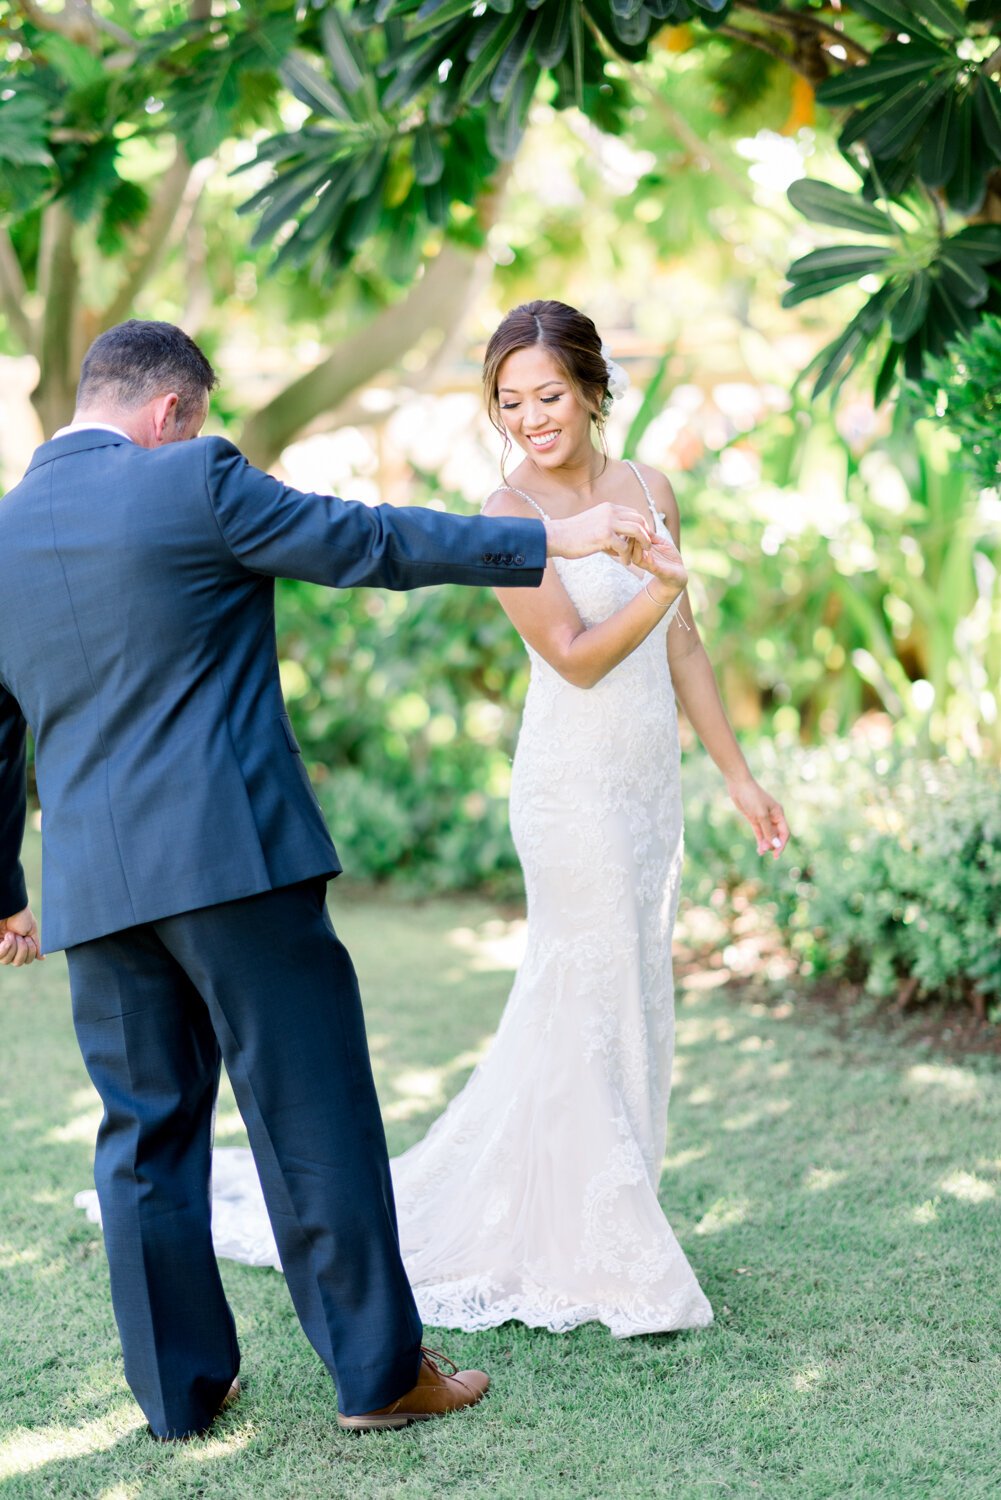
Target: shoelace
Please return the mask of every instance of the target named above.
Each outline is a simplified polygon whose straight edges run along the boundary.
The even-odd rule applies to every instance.
[[[458,1373],[459,1366],[447,1356],[427,1346],[421,1346],[422,1356],[436,1374],[443,1376],[446,1375],[434,1361],[441,1361],[450,1366],[453,1375]]]

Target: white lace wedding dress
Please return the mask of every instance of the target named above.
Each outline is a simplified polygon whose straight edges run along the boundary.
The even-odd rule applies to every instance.
[[[511,1319],[557,1331],[600,1320],[618,1337],[709,1325],[713,1312],[658,1202],[672,1068],[674,1023],[671,947],[683,858],[677,718],[664,640],[675,606],[641,646],[590,690],[573,687],[532,650],[530,683],[513,769],[509,817],[525,877],[528,904],[527,949],[489,1053],[423,1140],[392,1163],[404,1258],[422,1318],[431,1326],[480,1331]],[[213,1231],[219,1253],[256,1264],[279,1264],[249,1151],[220,1150],[215,1155]],[[584,625],[595,625],[626,604],[645,581],[606,555],[555,564]]]

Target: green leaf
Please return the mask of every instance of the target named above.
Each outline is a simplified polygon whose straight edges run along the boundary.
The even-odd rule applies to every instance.
[[[802,178],[791,184],[787,193],[789,201],[803,216],[812,221],[865,233],[880,235],[896,234],[895,226],[887,214],[866,202],[859,196],[848,193],[829,184],[813,179]]]
[[[955,127],[957,97],[954,90],[949,90],[946,95],[941,108],[929,123],[924,134],[919,156],[919,174],[924,183],[933,188],[942,187],[954,174],[958,160],[959,140]]]
[[[467,101],[480,84],[490,78],[494,68],[517,32],[520,18],[494,17],[488,23],[485,17],[483,25],[490,28],[482,45],[469,48],[470,63],[463,78],[461,97]]]
[[[285,59],[280,70],[281,76],[293,94],[315,112],[332,118],[344,123],[351,123],[352,115],[339,91],[301,54],[293,54]]]
[[[940,283],[947,286],[952,296],[964,306],[972,308],[981,305],[987,298],[989,291],[989,281],[984,271],[974,260],[953,252],[943,251],[937,263],[940,269]]]
[[[899,344],[891,339],[876,379],[873,398],[875,406],[880,406],[890,393],[893,386],[901,351]]]
[[[816,399],[834,380],[842,366],[847,363],[846,375],[856,368],[883,320],[887,303],[892,293],[891,286],[885,286],[875,293],[860,310],[837,338],[823,350],[812,363],[811,368],[823,362],[812,393]]]
[[[360,92],[364,85],[366,73],[364,61],[337,11],[330,6],[324,12],[321,23],[321,35],[325,52],[341,90],[348,97]]]
[[[963,254],[981,265],[991,265],[1001,260],[1001,225],[984,224],[966,227],[943,242],[943,248],[954,247]]]
[[[408,28],[408,37],[419,37],[444,26],[453,21],[470,15],[475,8],[474,0],[427,0],[418,11],[416,20]]]
[[[541,26],[541,16],[537,15],[531,25],[523,25],[510,43],[495,70],[490,84],[490,97],[497,103],[501,103],[514,85],[522,69],[526,63]]]
[[[859,276],[854,271],[842,274],[832,273],[830,277],[796,284],[783,294],[780,305],[784,308],[791,308],[859,280]]]
[[[381,175],[365,194],[359,196],[356,185],[351,194],[354,204],[345,227],[345,244],[350,251],[356,251],[374,235],[383,213],[383,185],[388,169],[388,155],[383,154]]]
[[[413,158],[415,181],[425,186],[438,181],[444,169],[445,159],[435,131],[425,122],[415,131],[413,139]]]
[[[796,260],[789,268],[787,274],[790,280],[804,280],[822,279],[831,274],[847,273],[848,278],[856,277],[880,270],[895,253],[892,247],[865,245],[843,245],[823,248],[810,252]]]
[[[660,411],[662,405],[661,392],[674,351],[673,347],[666,350],[660,358],[646,387],[641,404],[629,427],[622,449],[623,457],[634,458],[641,440],[651,423]]]
[[[951,0],[911,0],[912,7],[921,18],[953,38],[958,40],[966,35],[966,25],[963,15]]]
[[[891,336],[894,345],[905,343],[923,323],[927,310],[931,287],[931,278],[926,270],[919,270],[907,283],[902,294],[893,307],[890,320]]]
[[[550,0],[543,12],[543,24],[535,49],[535,57],[540,66],[546,69],[552,69],[563,59],[570,42],[570,15],[572,0]]]
[[[922,37],[927,40],[934,40],[934,34],[915,15],[914,0],[871,0],[851,0],[853,11],[877,23],[889,31]]]
[[[977,119],[987,148],[996,161],[1001,161],[1001,88],[995,80],[981,74],[978,80],[974,95],[974,101]]]
[[[817,100],[825,105],[838,106],[860,103],[875,95],[893,92],[886,85],[924,81],[935,68],[951,57],[939,45],[917,41],[906,44],[890,43],[876,50],[870,63],[852,68],[824,82],[817,90]]]
[[[51,167],[54,161],[47,147],[47,106],[45,100],[20,92],[5,100],[0,100],[0,160],[5,160],[16,166],[30,166]]]
[[[973,129],[973,101],[967,96],[958,102],[956,109],[956,132],[958,144],[958,152],[956,168],[947,185],[946,192],[950,206],[959,213],[972,214],[978,210],[983,200],[986,187],[985,173],[974,150]]]
[[[75,91],[105,80],[105,69],[102,59],[85,46],[72,41],[63,35],[50,33],[46,35],[39,49],[44,57]]]

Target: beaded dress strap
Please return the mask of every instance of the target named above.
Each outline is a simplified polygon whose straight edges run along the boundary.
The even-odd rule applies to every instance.
[[[663,516],[655,507],[647,484],[641,473],[634,463],[629,460],[625,460],[626,464],[632,471],[641,485],[644,494],[655,523],[659,520],[663,521]]]
[[[522,490],[510,485],[501,486],[501,488],[517,494],[527,501],[538,513],[542,519],[547,520],[551,519],[543,509],[532,497]]]

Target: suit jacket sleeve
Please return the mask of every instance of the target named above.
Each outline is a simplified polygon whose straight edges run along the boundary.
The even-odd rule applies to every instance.
[[[0,919],[5,919],[23,910],[29,904],[20,856],[26,817],[26,725],[18,704],[0,684]]]
[[[206,487],[219,529],[228,548],[245,567],[268,576],[293,578],[343,588],[365,585],[404,590],[440,582],[502,586],[539,585],[546,562],[546,535],[542,521],[460,516],[423,508],[368,505],[331,496],[297,491],[250,465],[235,447],[221,438],[204,439]]]

